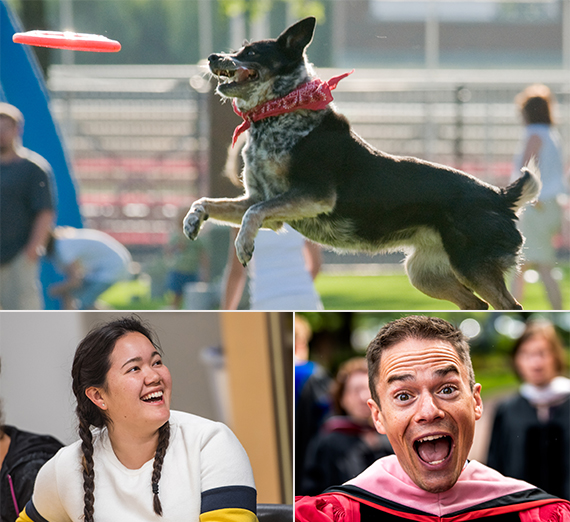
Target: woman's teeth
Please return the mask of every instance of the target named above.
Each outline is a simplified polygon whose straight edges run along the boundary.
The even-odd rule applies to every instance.
[[[141,400],[145,401],[149,401],[161,399],[163,395],[163,391],[159,391],[157,392],[150,393],[142,397]]]

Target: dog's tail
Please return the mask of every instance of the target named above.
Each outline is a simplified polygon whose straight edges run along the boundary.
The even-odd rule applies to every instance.
[[[542,185],[540,171],[534,156],[527,165],[521,169],[522,176],[505,188],[503,193],[510,208],[517,214],[530,202],[536,199],[541,191]]]

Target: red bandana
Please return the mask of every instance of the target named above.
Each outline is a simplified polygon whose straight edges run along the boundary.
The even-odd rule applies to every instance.
[[[233,135],[232,146],[234,146],[240,134],[250,128],[252,122],[256,122],[265,118],[295,111],[299,109],[318,110],[324,109],[333,99],[331,91],[335,89],[339,81],[343,79],[354,72],[353,71],[332,78],[328,81],[324,81],[320,79],[315,79],[300,86],[286,96],[266,102],[243,114],[237,107],[234,99],[232,103],[233,109],[235,113],[244,119],[244,122],[236,128]]]

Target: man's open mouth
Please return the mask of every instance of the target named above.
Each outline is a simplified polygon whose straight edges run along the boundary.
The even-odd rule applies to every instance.
[[[438,465],[445,461],[451,453],[453,442],[452,437],[445,435],[430,435],[416,440],[413,445],[416,452],[422,461],[430,465]]]
[[[218,69],[212,70],[212,73],[217,76],[219,81],[224,84],[235,83],[242,83],[255,80],[259,77],[258,72],[253,69],[249,69],[244,67],[239,67],[235,70],[223,69]]]
[[[141,400],[147,403],[154,403],[159,402],[162,400],[163,396],[163,391],[157,391],[148,394],[142,397],[141,396]]]

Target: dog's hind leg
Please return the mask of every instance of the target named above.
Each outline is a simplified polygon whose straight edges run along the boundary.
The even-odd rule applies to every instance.
[[[461,309],[468,310],[487,310],[489,304],[475,296],[473,292],[459,281],[452,270],[448,257],[442,247],[434,244],[430,246],[425,245],[417,246],[412,254],[407,257],[405,265],[408,276],[412,285],[425,294],[431,297],[451,301]]]
[[[504,279],[504,273],[502,269],[492,264],[494,260],[488,261],[479,265],[482,267],[475,272],[465,276],[465,271],[460,272],[456,267],[455,271],[459,279],[462,281],[484,299],[496,310],[520,310],[523,308],[510,293],[506,287]]]
[[[496,310],[520,310],[521,306],[508,291],[505,284],[505,274],[517,264],[517,248],[521,241],[520,234],[513,237],[508,237],[501,242],[494,236],[485,242],[480,240],[476,242],[465,234],[454,241],[446,243],[446,248],[452,268],[458,280],[486,301]],[[509,238],[511,242],[510,248],[506,248]],[[465,241],[465,237],[472,241]]]

